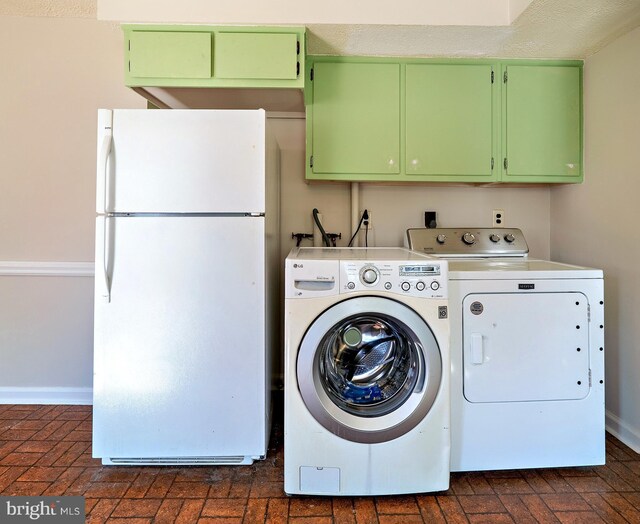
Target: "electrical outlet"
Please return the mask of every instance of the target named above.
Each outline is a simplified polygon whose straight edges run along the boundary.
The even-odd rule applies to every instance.
[[[368,216],[368,225],[369,229],[371,229],[373,228],[372,217],[372,212],[369,210],[367,210]],[[362,226],[363,230],[365,228],[364,221],[363,222]],[[364,213],[364,210],[363,211]],[[362,214],[361,215],[362,217]]]
[[[492,227],[497,228],[505,227],[505,215],[504,210],[500,209],[494,209],[492,212]]]
[[[372,214],[371,210],[367,210],[368,214],[367,225],[365,225],[363,219],[358,236],[359,246],[364,247],[366,246],[371,247],[375,245],[375,235],[373,227],[372,218]],[[360,215],[362,218],[362,213]]]

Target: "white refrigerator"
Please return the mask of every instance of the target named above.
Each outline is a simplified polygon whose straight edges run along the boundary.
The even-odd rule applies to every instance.
[[[278,236],[279,196],[278,147],[268,128],[264,111],[206,110],[98,110],[94,371],[93,454],[105,464],[246,464],[265,457],[269,439],[271,355],[278,336],[279,257]]]

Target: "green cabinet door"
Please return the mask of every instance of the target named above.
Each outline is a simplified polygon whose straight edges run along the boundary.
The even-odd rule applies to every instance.
[[[344,178],[332,176],[324,178],[343,179],[364,179],[357,176],[350,178],[346,175],[365,175],[396,174],[400,172],[400,65],[396,63],[315,62],[314,66],[313,99],[310,108],[312,112],[309,133],[311,142],[308,178],[323,178],[322,174],[345,174]]]
[[[493,65],[484,63],[479,65],[465,64],[406,64],[405,101],[406,150],[405,162],[407,175],[429,175],[415,178],[420,179],[456,181],[488,181],[495,180],[493,164],[498,137],[494,137],[494,112]]]
[[[297,78],[299,65],[298,66],[297,35],[293,33],[286,34],[266,33],[231,33],[221,32],[216,35],[215,50],[215,74],[216,78],[241,79],[286,79],[293,80]]]
[[[581,68],[576,66],[549,66],[533,65],[505,65],[504,70],[505,74],[503,132],[504,161],[502,181],[551,182],[580,182],[582,175],[582,129]]]
[[[128,72],[130,76],[142,78],[180,78],[195,79],[210,78],[212,73],[212,34],[203,32],[132,31],[128,43],[129,63]]]

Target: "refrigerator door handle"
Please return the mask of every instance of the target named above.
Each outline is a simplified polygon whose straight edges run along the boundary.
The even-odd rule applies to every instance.
[[[97,195],[96,204],[98,213],[108,213],[109,183],[109,179],[108,162],[112,147],[113,131],[112,133],[113,112],[110,110],[99,110],[99,125],[98,130],[100,147],[98,155],[97,170]],[[103,138],[100,143],[100,136]]]
[[[102,216],[97,217],[96,238],[96,266],[101,265],[96,268],[95,275],[97,279],[97,291],[96,295],[100,296],[105,302],[110,302],[110,293],[109,262],[110,251],[109,247],[111,240],[111,227],[109,227],[109,218]]]

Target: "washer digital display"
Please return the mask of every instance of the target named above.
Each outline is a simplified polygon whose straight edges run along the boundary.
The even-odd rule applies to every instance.
[[[399,272],[400,276],[427,276],[440,275],[440,267],[431,265],[405,265],[399,267]]]

